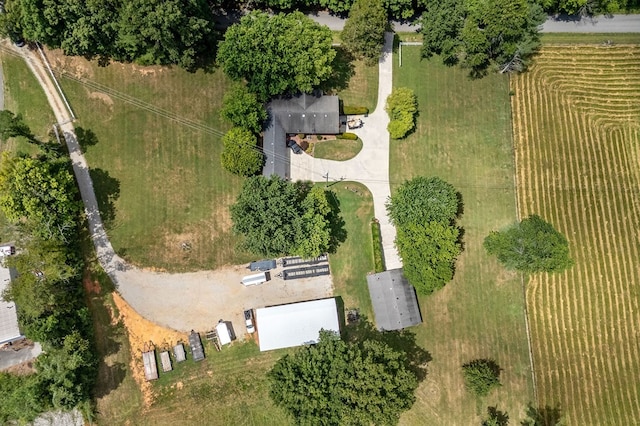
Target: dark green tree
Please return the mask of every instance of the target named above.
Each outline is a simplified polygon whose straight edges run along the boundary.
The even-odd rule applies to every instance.
[[[417,292],[421,294],[429,294],[443,287],[447,282],[452,281],[455,261],[460,252],[459,237],[459,229],[446,223],[432,221],[434,222],[410,223],[397,227],[396,245],[400,256],[403,261],[403,272],[408,281],[415,287]]]
[[[279,14],[271,16],[263,12],[256,11],[242,17],[239,23],[232,26],[226,31],[224,41],[220,43],[217,60],[227,75],[235,80],[245,79],[249,90],[257,95],[260,100],[264,101],[273,96],[287,93],[310,92],[331,77],[333,71],[331,65],[336,53],[332,46],[332,35],[329,29],[316,23],[300,12],[288,14]]]
[[[490,255],[495,255],[502,264],[508,269],[527,273],[550,272],[561,272],[572,266],[573,262],[569,254],[569,247],[567,239],[550,224],[535,214],[501,232],[493,231],[484,239],[484,247]]]
[[[325,8],[332,12],[339,14],[345,14],[349,11],[353,4],[355,0],[319,0],[319,5],[323,8]]]
[[[277,362],[268,374],[271,384],[270,395],[274,402],[293,416],[297,424],[331,425],[338,424],[367,425],[371,424],[390,425],[398,422],[401,413],[410,408],[415,400],[414,392],[418,383],[416,375],[406,367],[406,354],[392,349],[380,341],[368,340],[357,343],[346,343],[333,333],[321,331],[319,344],[298,349],[294,354],[286,355]]]
[[[484,75],[490,68],[501,72],[522,71],[539,45],[538,26],[547,18],[540,6],[525,0],[495,0],[466,2],[462,0],[446,0],[442,2],[428,2],[422,18],[423,54],[427,58],[435,54],[441,55],[444,63],[450,65],[458,63],[470,69],[472,76],[477,77]]]
[[[435,221],[450,224],[457,216],[459,209],[459,200],[456,190],[452,185],[437,177],[427,177],[419,176],[403,183],[386,203],[386,207],[392,222],[397,226],[401,227],[411,223],[421,223]]]
[[[392,139],[399,139],[403,138],[415,128],[415,119],[418,109],[417,98],[411,89],[402,87],[393,90],[387,99],[385,109],[390,118],[390,122],[388,126],[388,130]]]
[[[343,46],[353,55],[357,58],[361,58],[371,65],[375,64],[379,59],[384,41],[384,35],[387,24],[387,15],[381,0],[356,0],[349,13],[349,17],[345,24],[342,35]]]
[[[384,0],[384,6],[389,16],[397,20],[405,20],[409,19],[413,17],[415,13],[414,7],[417,6],[421,7],[422,0],[415,1],[411,0]]]
[[[2,157],[0,165],[0,207],[9,221],[14,222],[19,222],[25,219],[32,225],[32,230],[45,239],[67,240],[69,235],[76,232],[77,219],[81,209],[81,204],[78,200],[77,187],[73,176],[69,170],[68,160],[61,160],[53,162],[42,159],[26,157],[12,157],[5,153]]]
[[[263,124],[267,117],[267,114],[263,104],[259,102],[255,94],[249,92],[243,84],[236,84],[230,90],[226,92],[223,99],[223,104],[220,113],[223,118],[227,120],[235,126],[248,129],[255,133],[259,133],[262,129]]]
[[[497,387],[501,386],[499,379],[501,369],[493,360],[485,359],[478,359],[465,363],[462,367],[466,388],[477,396],[487,396],[491,390]]]
[[[234,231],[244,236],[243,247],[256,254],[264,256],[274,256],[294,254],[308,257],[335,249],[344,236],[338,207],[329,201],[329,193],[321,188],[310,188],[307,184],[287,182],[276,176],[269,178],[254,176],[246,180],[236,202],[231,208],[231,214]]]
[[[19,420],[23,422],[28,422],[33,421],[36,417],[50,406],[47,402],[39,380],[36,374],[33,374],[25,376],[12,374],[4,372],[0,372],[0,423],[5,424],[11,424],[11,420]]]
[[[229,172],[242,176],[250,176],[254,175],[261,170],[264,160],[264,156],[260,150],[256,146],[257,140],[251,131],[240,127],[234,127],[225,134],[223,138],[224,147],[221,156],[221,165]]]
[[[508,426],[509,422],[509,418],[508,414],[504,412],[499,410],[494,406],[488,406],[487,409],[487,417],[482,421],[481,426]]]

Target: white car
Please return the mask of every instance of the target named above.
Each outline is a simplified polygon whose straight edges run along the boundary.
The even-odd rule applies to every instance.
[[[253,322],[253,315],[252,310],[245,310],[244,313],[246,328],[248,333],[253,333],[255,332],[255,328]]]

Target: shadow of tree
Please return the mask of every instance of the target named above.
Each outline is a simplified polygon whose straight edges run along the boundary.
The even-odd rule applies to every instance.
[[[94,146],[98,143],[98,139],[96,134],[92,130],[88,129],[84,129],[83,127],[76,127],[75,130],[76,137],[81,149],[81,153],[85,153],[88,147]]]
[[[426,377],[427,373],[427,365],[432,359],[431,354],[416,343],[416,334],[409,330],[393,331],[380,331],[376,329],[373,323],[371,323],[365,315],[361,315],[358,322],[345,327],[343,335],[346,342],[357,343],[369,340],[377,341],[385,344],[395,350],[404,352],[406,355],[405,363],[407,368],[414,373],[419,381],[423,381]]]
[[[488,418],[482,422],[482,426],[508,426],[509,422],[509,417],[507,413],[502,411],[498,410],[496,406],[488,406],[487,409]]]
[[[346,224],[343,218],[340,214],[341,213],[340,206],[340,201],[334,192],[330,190],[327,190],[328,194],[328,199],[331,210],[328,218],[329,220],[331,232],[331,238],[329,246],[329,253],[335,253],[340,244],[346,241],[348,233],[346,229]]]
[[[332,75],[326,82],[321,85],[321,89],[326,92],[345,90],[349,85],[350,78],[355,74],[355,68],[352,62],[354,59],[353,55],[344,48],[340,46],[333,47],[337,53],[332,63],[333,71]]]
[[[523,420],[520,424],[523,426],[558,426],[563,424],[561,408],[557,406],[553,407],[547,405],[543,407],[536,407],[529,403],[526,410],[527,419]]]
[[[113,225],[116,215],[115,201],[119,198],[120,192],[120,181],[110,176],[108,172],[99,168],[97,169],[91,169],[90,174],[94,187],[97,200],[98,206],[105,228],[108,229]]]

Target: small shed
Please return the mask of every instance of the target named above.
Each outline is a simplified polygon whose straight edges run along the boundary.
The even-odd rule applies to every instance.
[[[174,356],[176,361],[177,362],[181,362],[186,360],[186,355],[184,347],[182,343],[179,343],[173,347]]]
[[[200,361],[205,358],[203,346],[200,337],[199,333],[192,330],[189,336],[189,343],[191,347],[192,354],[194,361]]]
[[[172,367],[169,353],[168,351],[164,351],[160,353],[160,356],[162,367],[163,372],[167,372],[172,370]]]
[[[155,355],[155,350],[151,350],[142,353],[146,380],[149,381],[158,379],[158,373],[156,360]]]
[[[377,328],[380,330],[399,330],[422,323],[422,321],[415,289],[409,283],[402,273],[402,269],[399,268],[367,276],[368,287],[374,311]]]
[[[220,320],[216,327],[216,331],[220,345],[224,345],[229,344],[235,339],[235,336],[230,322],[226,321]]]
[[[259,285],[270,280],[270,272],[260,272],[260,273],[249,275],[242,278],[241,283],[245,286]]]

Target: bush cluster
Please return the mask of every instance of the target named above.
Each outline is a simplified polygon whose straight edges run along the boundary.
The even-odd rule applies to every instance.
[[[417,98],[411,89],[405,88],[396,88],[387,99],[385,110],[386,110],[390,118],[390,122],[387,127],[392,139],[402,139],[415,128],[415,119],[418,109]]]

